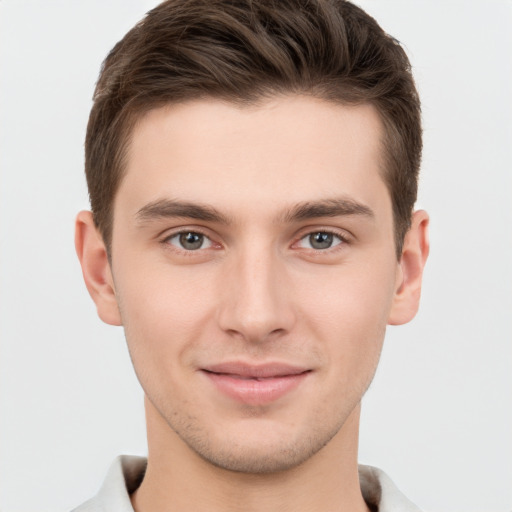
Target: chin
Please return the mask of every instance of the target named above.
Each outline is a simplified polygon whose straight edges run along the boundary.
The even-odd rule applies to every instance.
[[[227,450],[209,450],[197,451],[198,455],[204,460],[212,465],[227,471],[249,474],[258,474],[262,475],[283,472],[291,469],[300,465],[314,455],[318,450],[310,446],[304,449],[306,447],[282,447],[278,449],[274,447],[251,449],[247,447],[240,447],[234,446]]]
[[[238,435],[234,434],[214,438],[198,435],[190,436],[188,431],[184,436],[177,432],[190,449],[205,461],[226,471],[249,474],[258,474],[262,475],[283,472],[298,467],[317,454],[339,431],[342,425],[337,425],[333,428],[318,430],[307,434],[303,432],[290,435],[290,431],[284,432],[279,432],[280,429],[262,428],[254,432],[252,439],[250,433],[246,430]]]

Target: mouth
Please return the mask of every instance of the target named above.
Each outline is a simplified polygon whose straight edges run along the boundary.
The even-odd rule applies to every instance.
[[[311,373],[310,369],[279,363],[271,363],[260,365],[253,365],[240,362],[231,362],[209,366],[200,370],[215,387],[219,391],[230,399],[247,405],[260,406],[274,402],[294,391]]]

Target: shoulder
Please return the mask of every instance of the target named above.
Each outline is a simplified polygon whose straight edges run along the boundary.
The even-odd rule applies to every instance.
[[[72,512],[133,512],[133,508],[130,500],[130,494],[140,485],[146,469],[147,461],[144,457],[122,455],[116,458],[111,465],[104,482],[97,495],[73,510]]]
[[[385,472],[375,467],[363,465],[359,465],[359,474],[361,490],[364,498],[367,503],[379,512],[421,512],[419,508],[404,496]]]

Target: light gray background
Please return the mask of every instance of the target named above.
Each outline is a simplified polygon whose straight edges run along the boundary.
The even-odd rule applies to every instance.
[[[424,106],[425,148],[419,206],[430,211],[432,251],[425,278],[422,311],[410,325],[390,329],[378,374],[363,404],[360,461],[384,468],[407,495],[427,511],[508,511],[512,509],[512,206],[512,57],[512,2],[508,0],[360,0],[360,4],[374,15],[385,29],[404,43],[413,63]],[[0,293],[1,362],[0,367],[1,502],[2,512],[64,512],[95,494],[112,459],[119,453],[145,454],[145,434],[142,397],[125,349],[122,330],[101,324],[83,285],[73,246],[73,223],[76,212],[88,206],[83,169],[83,140],[93,89],[100,63],[110,48],[156,1],[100,0],[79,1],[0,0],[0,70],[1,74]]]

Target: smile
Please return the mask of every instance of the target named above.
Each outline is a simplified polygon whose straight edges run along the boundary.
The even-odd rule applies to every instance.
[[[202,369],[202,372],[216,388],[220,392],[229,398],[247,405],[259,406],[269,404],[276,401],[294,390],[311,374],[311,370],[278,363],[259,365],[248,365],[244,363],[233,362],[216,365]]]

